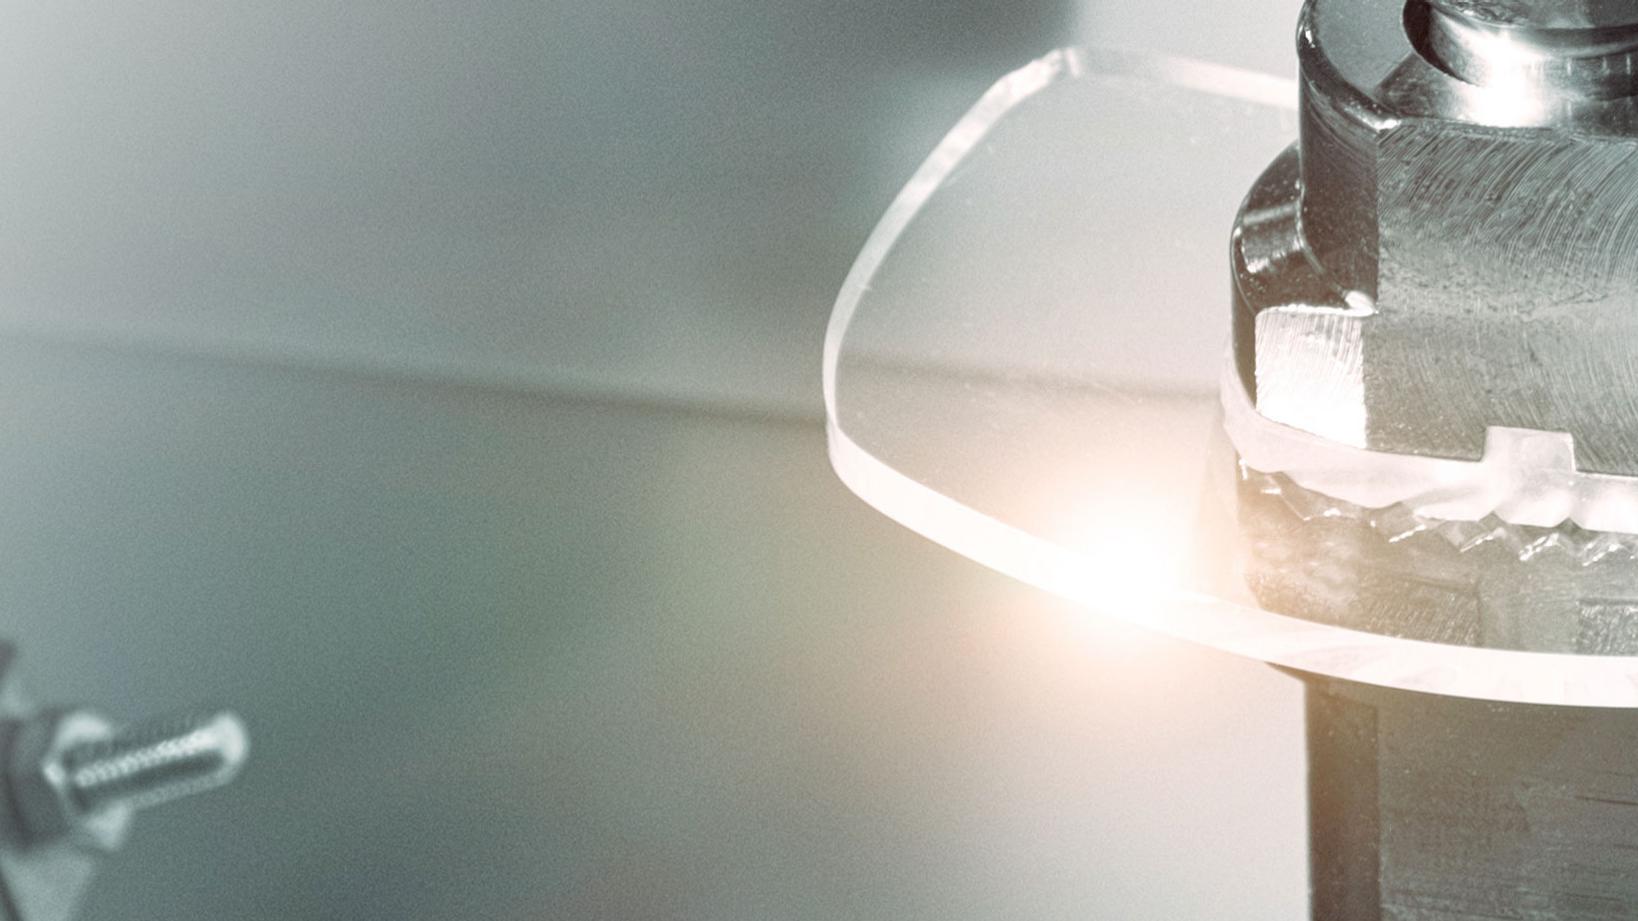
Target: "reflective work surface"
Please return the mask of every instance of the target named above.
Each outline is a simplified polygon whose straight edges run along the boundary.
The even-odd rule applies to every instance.
[[[1238,482],[1234,453],[1222,433],[1218,385],[1230,321],[1226,249],[1236,207],[1254,180],[1295,136],[1294,87],[1278,79],[1197,62],[1088,50],[1056,52],[1006,77],[954,128],[901,194],[869,240],[838,300],[826,347],[826,394],[833,465],[852,489],[889,516],[956,551],[1038,587],[1179,637],[1297,669],[1386,686],[1495,700],[1592,706],[1638,707],[1638,657],[1486,649],[1448,637],[1385,635],[1276,614],[1258,605],[1250,587],[1281,577],[1282,553],[1270,552],[1256,500],[1243,509],[1235,495],[1266,495],[1278,485]],[[1314,547],[1275,548],[1312,556]]]
[[[819,423],[697,413],[339,373],[0,343],[0,560],[0,637],[17,643],[26,686],[38,699],[93,703],[120,720],[197,704],[234,705],[254,733],[252,760],[233,787],[139,817],[126,848],[103,862],[80,919],[207,919],[758,921],[765,919],[1221,918],[1251,921],[1307,917],[1300,684],[1268,668],[1092,617],[935,548],[862,505],[828,473]],[[1198,842],[1180,867],[1178,841]]]

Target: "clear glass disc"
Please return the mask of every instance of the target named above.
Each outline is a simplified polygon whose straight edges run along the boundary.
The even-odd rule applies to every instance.
[[[1002,78],[956,125],[901,192],[870,237],[838,296],[825,346],[824,381],[832,465],[852,490],[891,518],[969,558],[1105,614],[1122,617],[1178,637],[1294,669],[1385,686],[1477,698],[1563,705],[1638,707],[1638,657],[1526,652],[1407,639],[1289,617],[1262,608],[1251,591],[1237,506],[1235,457],[1223,436],[1218,392],[1230,325],[1228,239],[1244,191],[1296,135],[1296,88],[1290,81],[1202,62],[1127,52],[1065,48]]]

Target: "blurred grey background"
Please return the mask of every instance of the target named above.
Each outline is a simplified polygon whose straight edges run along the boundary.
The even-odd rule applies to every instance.
[[[703,918],[1298,918],[1306,915],[1299,688],[1272,671],[1094,619],[961,561],[884,521],[837,485],[825,460],[818,394],[818,348],[831,297],[876,217],[941,133],[997,75],[1072,40],[1148,46],[1278,71],[1289,70],[1292,0],[1159,5],[1028,0],[785,5],[733,0],[411,3],[286,0],[256,4],[89,1],[0,5],[0,428],[0,612],[37,698],[95,703],[121,719],[206,701],[237,706],[254,731],[253,763],[236,788],[142,818],[128,849],[105,863],[85,918]]]

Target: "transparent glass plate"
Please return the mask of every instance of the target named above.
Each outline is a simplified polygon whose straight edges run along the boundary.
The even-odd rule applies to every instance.
[[[1230,322],[1227,244],[1235,210],[1255,178],[1296,135],[1295,86],[1290,81],[1197,61],[1094,49],[1064,49],[1029,64],[998,82],[949,133],[896,199],[869,239],[838,296],[825,345],[824,382],[832,463],[849,488],[894,520],[975,561],[1086,606],[1184,639],[1303,671],[1392,687],[1469,697],[1560,705],[1638,707],[1638,657],[1524,652],[1403,639],[1284,616],[1261,608],[1247,585],[1244,541],[1236,522],[1236,463],[1222,431],[1219,392]]]

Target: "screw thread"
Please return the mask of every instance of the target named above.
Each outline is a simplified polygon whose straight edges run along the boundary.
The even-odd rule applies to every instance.
[[[123,729],[109,739],[77,746],[63,755],[68,789],[79,807],[89,813],[113,806],[141,809],[223,785],[233,779],[243,765],[249,748],[245,726],[234,713],[224,711],[210,714],[186,714],[145,722]]]

